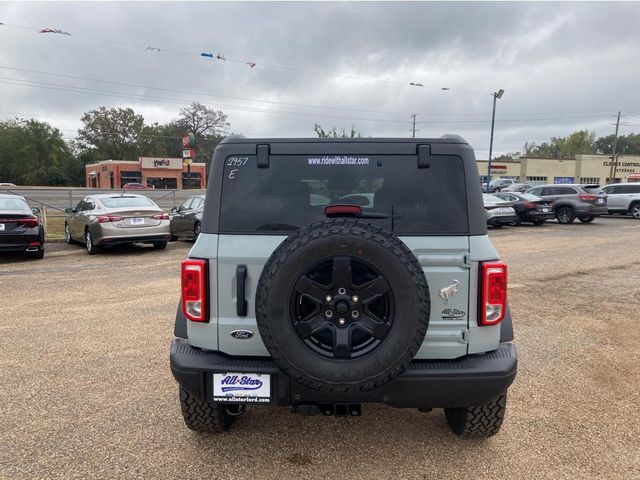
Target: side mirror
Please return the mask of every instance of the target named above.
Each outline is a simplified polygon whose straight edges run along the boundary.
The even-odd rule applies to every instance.
[[[173,214],[176,214],[178,211],[179,210],[175,207],[174,206],[171,210],[172,215]]]
[[[33,207],[32,210],[33,213],[36,214],[40,214],[41,211],[40,208],[36,207]]]
[[[65,208],[65,213],[70,214],[71,214],[75,213],[75,209],[73,208]]]

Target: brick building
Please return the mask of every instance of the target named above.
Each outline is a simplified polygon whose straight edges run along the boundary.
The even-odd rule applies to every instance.
[[[87,188],[119,189],[129,182],[141,183],[149,188],[162,189],[206,189],[206,169],[204,163],[194,163],[189,167],[183,165],[183,160],[178,158],[141,157],[138,161],[108,160],[86,165],[85,170]]]

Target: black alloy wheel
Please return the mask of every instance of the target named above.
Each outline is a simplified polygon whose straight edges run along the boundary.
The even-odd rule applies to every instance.
[[[394,316],[394,299],[387,279],[376,267],[363,259],[350,256],[334,256],[316,264],[298,278],[291,299],[291,318],[298,337],[310,348],[317,353],[326,357],[341,359],[356,358],[372,351],[385,339],[392,325]]]

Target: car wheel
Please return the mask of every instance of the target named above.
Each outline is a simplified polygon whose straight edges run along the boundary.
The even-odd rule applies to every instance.
[[[43,259],[45,251],[44,252],[44,247],[40,247],[36,252],[28,252],[28,257],[34,259]]]
[[[72,244],[73,242],[70,231],[69,225],[66,222],[64,228],[65,240],[67,244]]]
[[[168,242],[166,241],[156,241],[158,242],[153,242],[153,245],[154,249],[161,250],[166,248]]]
[[[493,401],[481,406],[458,408],[444,408],[447,423],[455,434],[462,437],[477,438],[489,437],[495,435],[499,431],[502,424],[506,410],[506,399],[507,397],[506,392]]]
[[[428,328],[430,312],[430,296],[426,278],[416,257],[398,237],[365,221],[339,218],[301,228],[285,240],[273,253],[265,265],[257,285],[256,302],[256,318],[262,340],[273,359],[291,378],[313,390],[346,393],[372,390],[399,376],[409,364],[421,346]]]
[[[517,215],[515,220],[510,224],[513,226],[520,226],[522,222],[520,217],[521,216]]]
[[[233,410],[230,414],[229,408],[233,408],[237,409],[240,406],[206,402],[197,398],[180,386],[179,395],[182,413],[185,424],[189,429],[197,432],[210,433],[220,433],[229,430],[234,421],[236,415]]]
[[[93,238],[91,233],[89,229],[87,229],[85,233],[85,245],[87,252],[89,255],[93,255],[97,253],[97,247],[95,246]]]
[[[630,206],[630,212],[634,219],[640,219],[640,203],[636,203]]]
[[[194,226],[194,240],[197,240],[201,232],[201,224],[200,222],[196,222]]]
[[[572,224],[575,219],[575,213],[571,207],[560,207],[556,212],[556,217],[559,223],[564,224]]]
[[[591,215],[587,216],[579,217],[579,221],[582,223],[591,223],[596,218],[594,215]]]
[[[545,220],[534,220],[533,223],[534,225],[539,226],[545,223]]]

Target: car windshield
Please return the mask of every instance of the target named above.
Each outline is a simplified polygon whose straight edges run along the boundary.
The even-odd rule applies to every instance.
[[[523,193],[518,196],[523,200],[532,201],[539,201],[543,200],[543,199],[535,195],[528,193]]]
[[[155,207],[156,205],[149,199],[145,197],[139,196],[115,196],[113,197],[105,197],[100,199],[103,204],[108,208],[147,207]]]
[[[8,198],[0,198],[0,210],[7,210],[26,211],[30,211],[30,208],[26,202],[20,198]]]
[[[270,155],[269,168],[257,168],[256,156],[246,156],[239,162],[237,157],[230,157],[225,161],[220,218],[221,231],[227,233],[250,232],[289,231],[325,219],[324,209],[328,205],[342,204],[359,205],[365,213],[383,214],[368,221],[400,234],[415,235],[419,234],[462,235],[468,232],[466,187],[462,160],[458,157],[431,155],[429,168],[416,168],[416,155]]]
[[[487,194],[483,194],[483,197],[484,203],[503,203],[506,201],[505,200],[499,197],[493,195]]]

